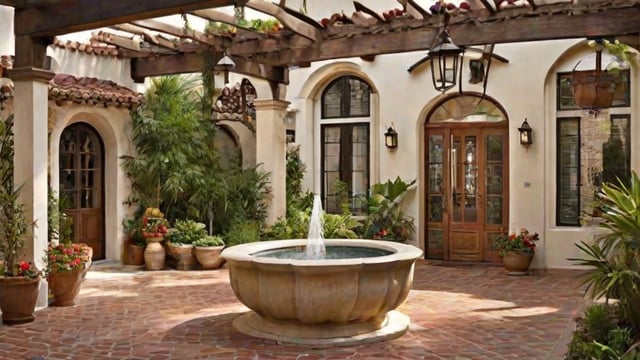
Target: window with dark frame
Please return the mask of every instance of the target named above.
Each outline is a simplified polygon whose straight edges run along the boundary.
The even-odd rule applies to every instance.
[[[322,159],[321,174],[323,207],[327,213],[342,213],[341,204],[347,202],[350,210],[354,215],[366,215],[368,210],[367,201],[369,182],[369,123],[348,123],[346,124],[321,125],[321,135],[322,139],[321,152]]]
[[[557,119],[557,185],[556,224],[562,226],[581,226],[581,218],[586,215],[597,216],[597,206],[594,210],[594,199],[604,182],[617,184],[619,178],[623,183],[628,184],[631,174],[631,158],[630,115],[626,114],[610,115],[609,124],[602,124],[602,120],[595,120],[591,118],[570,117]],[[600,121],[596,125],[600,130],[595,131],[593,121]]]
[[[322,96],[322,112],[321,117],[325,119],[359,117],[366,117],[370,116],[370,86],[362,80],[353,76],[343,76],[332,81],[324,90]]]

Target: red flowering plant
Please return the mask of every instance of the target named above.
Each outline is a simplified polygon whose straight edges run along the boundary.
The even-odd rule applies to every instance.
[[[517,236],[515,233],[507,234],[502,234],[497,237],[494,242],[494,247],[499,251],[500,256],[504,256],[509,251],[522,254],[523,253],[531,254],[535,253],[536,246],[535,242],[539,240],[539,233],[531,233],[526,229],[522,228]]]
[[[146,209],[144,214],[142,218],[142,234],[144,238],[154,238],[163,237],[168,232],[169,228],[169,223],[162,212],[157,208],[150,208],[152,207]]]
[[[48,274],[51,272],[70,271],[80,269],[88,268],[91,260],[91,249],[87,244],[65,242],[57,245],[50,244],[46,252],[46,258],[47,266],[44,273]]]

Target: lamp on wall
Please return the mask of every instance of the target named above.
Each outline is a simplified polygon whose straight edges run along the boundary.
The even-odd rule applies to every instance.
[[[385,146],[390,149],[394,149],[397,148],[398,144],[398,133],[392,128],[394,127],[389,127],[385,133],[384,135],[385,141]]]
[[[429,51],[432,79],[434,87],[437,91],[443,92],[455,86],[458,77],[461,77],[462,67],[459,68],[460,61],[460,56],[464,51],[464,49],[454,44],[448,31],[445,27],[440,36],[439,43]]]
[[[521,125],[518,129],[518,130],[520,134],[520,144],[524,146],[528,146],[532,144],[532,129],[529,124],[526,117],[524,121]]]

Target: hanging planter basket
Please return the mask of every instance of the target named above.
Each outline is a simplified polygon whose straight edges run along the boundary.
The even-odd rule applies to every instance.
[[[572,74],[572,90],[576,105],[582,108],[592,109],[595,108],[607,108],[612,105],[616,88],[616,80],[614,76],[604,71],[598,70],[587,70],[585,71],[574,71]]]

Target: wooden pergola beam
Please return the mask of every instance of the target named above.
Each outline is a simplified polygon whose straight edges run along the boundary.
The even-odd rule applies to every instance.
[[[560,14],[525,17],[514,17],[497,21],[489,21],[478,24],[474,22],[455,23],[448,26],[453,41],[460,46],[551,40],[560,39],[637,34],[640,30],[640,8],[636,7],[603,10],[591,13]],[[342,58],[426,50],[430,48],[434,42],[437,33],[432,27],[420,27],[404,31],[382,31],[332,38],[304,47],[296,48],[285,39],[275,42],[248,41],[236,44],[230,49],[232,54],[255,54],[252,60],[275,65],[282,65]],[[340,30],[346,34],[367,31],[355,26],[343,25]]]
[[[212,9],[203,9],[199,10],[189,11],[190,14],[201,18],[210,21],[224,23],[236,27],[237,30],[236,35],[242,36],[246,36],[250,33],[260,36],[264,35],[255,30],[247,27],[243,27],[236,24],[236,19],[234,16]]]
[[[94,29],[132,21],[181,13],[192,10],[225,6],[232,6],[235,0],[154,0],[118,1],[75,0],[71,1],[46,2],[43,6],[35,6],[23,7],[10,1],[16,7],[15,14],[15,35],[28,35],[36,37],[45,37],[69,33],[78,31]]]
[[[172,50],[177,50],[176,45],[170,40],[158,34],[154,34],[146,29],[133,24],[120,24],[118,25],[113,25],[112,27],[113,29],[138,35],[142,36],[144,40],[158,46],[166,48]]]
[[[142,81],[145,77],[174,74],[200,72],[204,67],[203,53],[189,53],[184,54],[161,56],[153,58],[138,58],[132,59],[132,78],[137,81]],[[257,63],[239,58],[233,58],[235,65],[232,72],[264,79],[271,82],[275,82],[285,84],[289,84],[288,67],[266,65]]]

